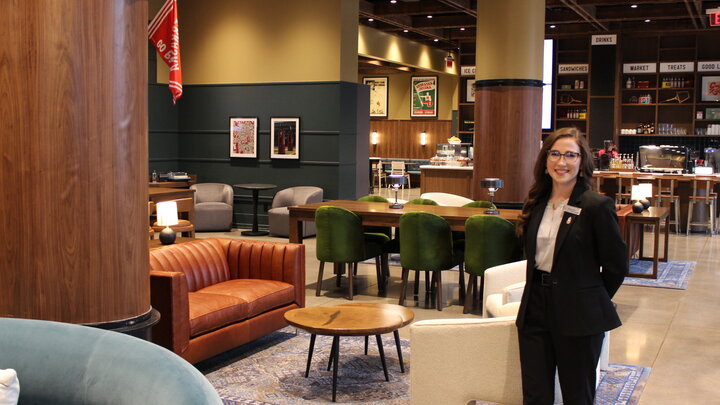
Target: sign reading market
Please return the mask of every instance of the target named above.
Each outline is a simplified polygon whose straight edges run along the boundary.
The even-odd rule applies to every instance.
[[[651,73],[656,73],[657,69],[657,63],[627,63],[623,65],[623,73],[632,73],[636,74]]]

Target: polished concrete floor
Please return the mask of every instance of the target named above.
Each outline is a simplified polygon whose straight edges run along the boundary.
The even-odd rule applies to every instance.
[[[669,259],[696,261],[696,266],[687,290],[677,290],[630,286],[622,286],[613,300],[617,305],[624,325],[611,332],[610,361],[614,363],[653,367],[640,401],[640,405],[674,404],[711,404],[720,402],[720,285],[720,236],[711,237],[703,234],[679,235],[670,233]],[[316,297],[315,292],[319,263],[315,256],[315,238],[307,238],[306,242],[306,294],[308,306],[346,303],[347,284],[344,278],[341,289],[336,287],[331,266],[326,268],[321,295]],[[457,276],[443,276],[445,307],[441,312],[427,305],[421,284],[421,294],[415,300],[410,293],[405,304],[415,310],[416,320],[442,318],[477,317],[471,314],[463,315],[458,296]],[[385,297],[378,296],[374,265],[361,264],[356,280],[355,301],[368,301],[397,303],[400,287],[400,267],[391,267],[391,280]],[[198,237],[224,236],[241,238],[239,229],[224,233],[199,233]],[[418,197],[418,189],[399,191],[399,198],[406,200]],[[402,328],[401,336],[409,339],[409,328]],[[266,240],[288,241],[284,238],[261,237]],[[647,237],[648,251],[652,238]],[[382,195],[393,194],[383,190]]]

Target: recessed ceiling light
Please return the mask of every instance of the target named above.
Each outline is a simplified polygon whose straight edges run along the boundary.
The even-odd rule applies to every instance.
[[[410,32],[406,29],[404,29],[403,32],[405,33]]]
[[[644,22],[647,23],[651,22],[651,20],[649,19],[645,19]]]
[[[430,19],[434,17],[431,15],[427,15],[427,18],[431,18]]]
[[[465,27],[461,27],[460,30],[460,31],[464,31],[465,29]]]
[[[551,25],[548,27],[552,29],[556,28],[556,25]]]
[[[439,40],[437,38],[432,41],[437,42],[439,41]]]
[[[398,0],[390,0],[390,3],[395,4],[397,1]]]
[[[634,8],[638,8],[638,5],[637,4],[633,4],[629,7]]]
[[[372,18],[368,18],[368,22],[372,22],[375,20]]]

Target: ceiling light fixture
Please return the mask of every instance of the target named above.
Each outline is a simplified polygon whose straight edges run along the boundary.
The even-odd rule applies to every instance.
[[[437,42],[439,41],[439,40],[437,38],[432,41]]]
[[[397,3],[397,0],[390,0],[390,3],[393,4]]]
[[[403,30],[404,33],[408,33],[409,31],[406,29]]]
[[[649,19],[645,19],[644,22],[647,23],[651,22],[651,20]]]
[[[427,19],[428,18],[430,19],[434,17],[431,15],[427,15]]]
[[[372,22],[375,20],[372,18],[368,18],[368,22]]]
[[[556,25],[552,24],[554,25],[550,25],[549,28],[553,29],[556,28]]]
[[[464,31],[465,29],[465,27],[461,27],[460,30],[460,31]]]
[[[638,5],[637,4],[633,4],[629,7],[634,8],[638,8]]]

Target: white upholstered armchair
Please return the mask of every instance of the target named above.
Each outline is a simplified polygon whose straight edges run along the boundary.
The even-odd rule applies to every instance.
[[[268,210],[269,231],[271,235],[278,236],[289,236],[289,206],[301,205],[323,201],[323,189],[318,187],[310,186],[297,186],[284,189],[275,194],[273,200],[271,209]],[[315,234],[315,222],[307,222],[304,224],[303,235],[305,237]]]

